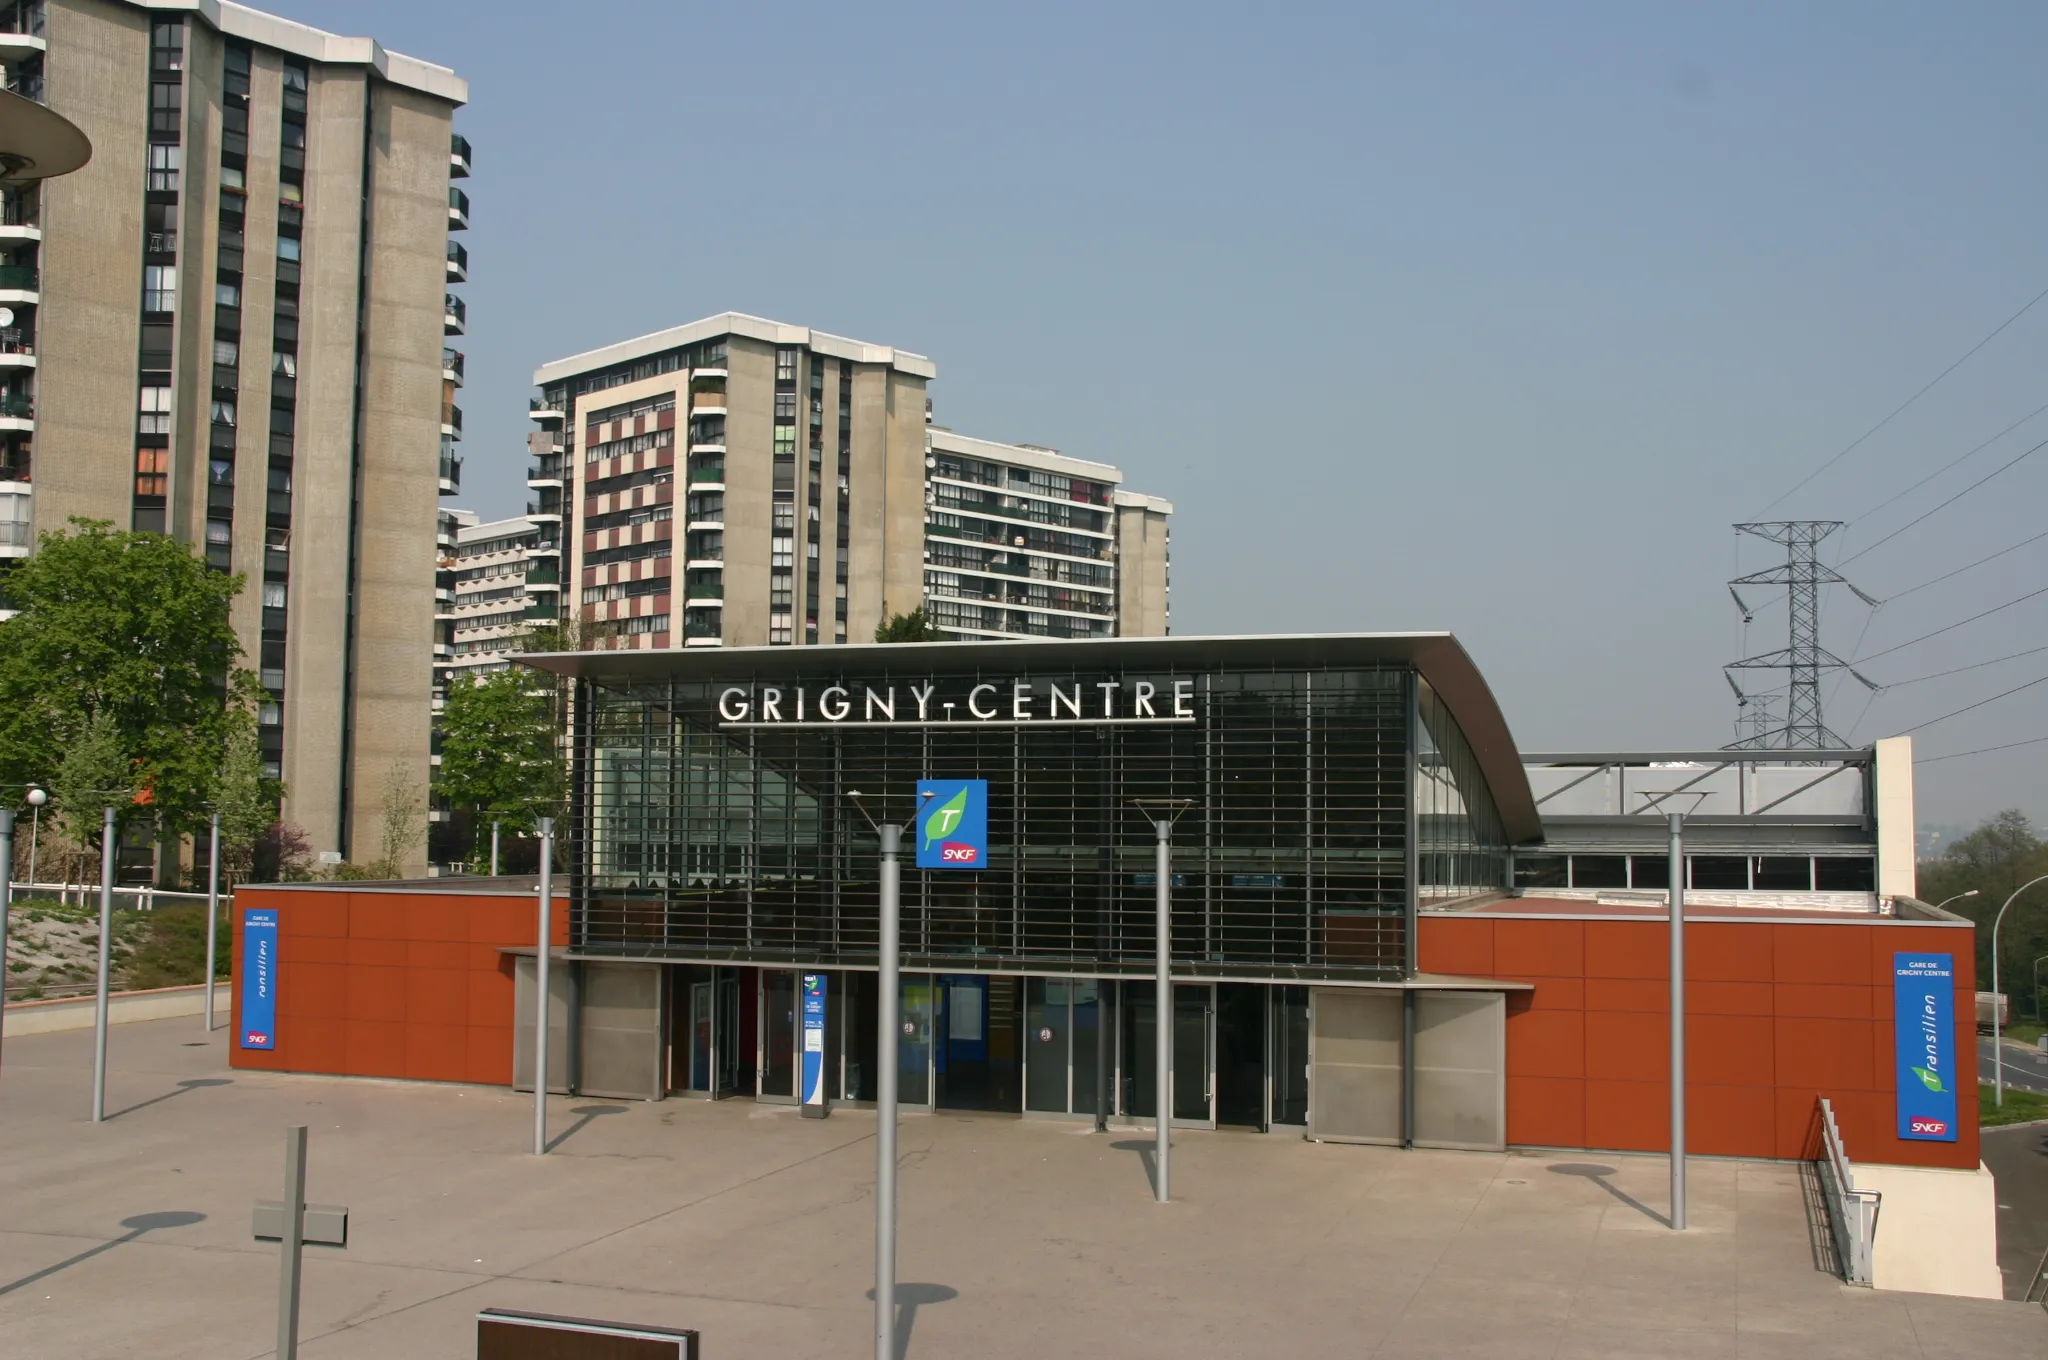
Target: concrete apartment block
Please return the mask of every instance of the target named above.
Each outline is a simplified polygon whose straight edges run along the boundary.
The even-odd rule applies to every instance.
[[[468,89],[451,70],[217,0],[25,0],[13,10],[24,41],[0,51],[8,86],[46,100],[91,137],[95,156],[80,173],[8,196],[0,246],[11,258],[0,295],[17,320],[0,328],[0,351],[36,355],[0,377],[0,519],[23,524],[0,535],[0,565],[75,516],[172,534],[248,584],[231,615],[249,664],[271,693],[260,719],[265,759],[289,790],[281,813],[321,851],[359,859],[377,856],[385,787],[393,778],[424,789],[429,767],[437,495],[454,491],[462,356],[443,343],[464,328],[449,284],[464,278],[466,259],[448,234],[466,225],[468,146],[451,128]]]

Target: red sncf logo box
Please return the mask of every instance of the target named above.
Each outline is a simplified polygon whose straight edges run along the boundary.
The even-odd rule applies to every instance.
[[[941,844],[941,859],[947,863],[970,864],[977,862],[979,857],[978,847],[970,844],[948,841]]]
[[[1910,1122],[1910,1128],[1913,1133],[1931,1135],[1942,1135],[1948,1131],[1948,1123],[1944,1120],[1919,1118],[1915,1117]]]

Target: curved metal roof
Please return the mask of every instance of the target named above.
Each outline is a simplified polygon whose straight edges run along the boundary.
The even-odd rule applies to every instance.
[[[1539,839],[1543,830],[1521,759],[1492,691],[1462,645],[1448,632],[1377,633],[1134,638],[802,646],[688,648],[531,654],[516,659],[561,676],[626,683],[682,678],[710,681],[749,678],[766,671],[793,677],[832,677],[885,656],[889,666],[1011,667],[1021,672],[1043,667],[1095,666],[1128,669],[1220,666],[1276,669],[1373,664],[1411,665],[1429,682],[1461,727],[1492,793],[1511,844]]]

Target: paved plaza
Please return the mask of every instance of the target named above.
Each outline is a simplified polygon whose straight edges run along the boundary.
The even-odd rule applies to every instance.
[[[195,1019],[126,1025],[113,1030],[108,1123],[89,1125],[89,1032],[8,1040],[0,1089],[0,1333],[10,1357],[258,1357],[271,1351],[278,1249],[250,1241],[250,1202],[280,1194],[283,1127],[310,1125],[309,1199],[351,1208],[348,1249],[307,1249],[302,1353],[310,1360],[468,1360],[478,1308],[496,1306],[700,1328],[706,1359],[867,1355],[872,1254],[873,1116],[844,1110],[821,1122],[750,1102],[556,1100],[557,1152],[530,1156],[530,1099],[496,1089],[231,1072],[224,1031],[204,1040]],[[940,1114],[904,1119],[901,1274],[910,1357],[1172,1356],[1927,1357],[2048,1356],[2048,1316],[2038,1306],[1851,1290],[1816,1269],[1798,1167],[1701,1160],[1693,1168],[1693,1229],[1675,1236],[1661,1225],[1664,1161],[1621,1155],[1405,1152],[1228,1132],[1177,1135],[1171,1206],[1151,1203],[1144,1132],[1098,1134],[1061,1122]]]

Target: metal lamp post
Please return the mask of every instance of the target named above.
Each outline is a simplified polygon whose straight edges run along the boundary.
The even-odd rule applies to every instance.
[[[37,855],[39,836],[39,816],[41,807],[47,803],[49,796],[47,791],[37,786],[31,786],[27,793],[27,800],[32,810],[32,826],[31,849],[28,882],[32,887],[37,881]],[[11,876],[11,860],[7,870]]]
[[[538,817],[535,822],[540,838],[536,972],[534,1104],[534,1154],[546,1154],[549,1030],[553,821],[552,817]]]
[[[494,818],[491,825],[490,873],[494,878],[499,871],[500,833],[500,819]]]
[[[1684,1230],[1686,1223],[1686,1122],[1684,951],[1684,899],[1686,878],[1683,842],[1684,813],[1669,813],[1668,818],[1670,1017],[1670,1106],[1671,1136],[1669,1201],[1672,1231]]]
[[[900,1035],[900,853],[904,827],[894,823],[876,823],[860,802],[862,792],[850,789],[847,795],[875,831],[879,840],[877,1060],[877,1159],[874,1354],[877,1360],[896,1360],[895,1325],[897,1198],[897,1139],[899,1119]]]
[[[1937,910],[1945,909],[1949,903],[1974,897],[1979,895],[1979,890],[1973,889],[1954,895],[1935,905]]]
[[[6,873],[0,876],[0,1007],[4,1007],[4,986],[8,931],[8,918],[11,896],[15,813],[10,809],[0,808],[0,862],[6,865]]]
[[[96,1123],[104,1121],[107,1042],[109,1008],[109,983],[113,888],[116,836],[114,807],[104,808],[97,972],[92,1106],[91,1121]]]
[[[1155,1201],[1164,1204],[1170,1201],[1170,1136],[1172,1101],[1174,996],[1171,978],[1171,862],[1173,821],[1194,802],[1189,799],[1134,799],[1132,803],[1142,809],[1167,809],[1168,815],[1151,815],[1155,838],[1155,1102],[1156,1145]]]
[[[206,968],[204,1000],[204,1029],[210,1035],[215,1027],[215,1001],[217,966],[217,926],[219,895],[220,814],[217,810],[211,816],[207,918]]]
[[[2001,906],[1995,918],[1991,933],[1993,996],[1992,1012],[1993,1018],[1995,1105],[2002,1107],[2003,1099],[2002,1025],[1999,1002],[2002,996],[2000,988],[2000,961],[1998,949],[1998,931],[2007,910],[2018,897],[2028,888],[2048,880],[2048,875],[2041,875],[2018,887]]]

